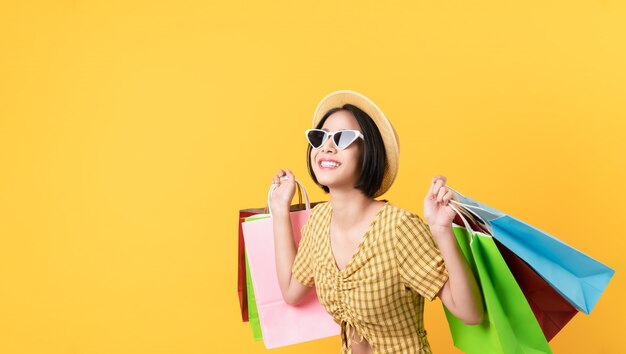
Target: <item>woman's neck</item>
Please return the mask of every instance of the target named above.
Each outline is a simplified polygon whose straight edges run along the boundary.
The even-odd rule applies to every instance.
[[[347,227],[359,222],[368,211],[377,201],[364,195],[360,190],[353,188],[349,190],[330,190],[330,203],[332,210],[333,223],[340,228]]]

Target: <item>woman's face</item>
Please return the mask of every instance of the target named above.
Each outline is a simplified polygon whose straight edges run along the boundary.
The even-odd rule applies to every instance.
[[[361,159],[363,151],[363,139],[358,139],[342,151],[336,147],[333,139],[329,138],[319,149],[311,149],[311,164],[316,177],[319,183],[332,189],[337,188],[353,188],[360,177]],[[331,132],[342,130],[356,130],[361,131],[360,127],[352,113],[344,110],[340,110],[330,115],[326,120],[321,129]]]

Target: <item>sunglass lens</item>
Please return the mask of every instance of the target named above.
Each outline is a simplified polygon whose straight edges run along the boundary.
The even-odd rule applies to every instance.
[[[309,130],[307,137],[309,141],[309,142],[314,148],[318,148],[323,144],[326,133],[323,131],[315,130],[311,130],[310,132]]]
[[[343,149],[347,148],[356,138],[357,136],[355,132],[351,131],[343,131],[336,133],[334,136],[334,141],[336,144],[338,148]]]

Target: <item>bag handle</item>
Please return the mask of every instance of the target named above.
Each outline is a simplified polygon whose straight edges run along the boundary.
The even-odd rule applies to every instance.
[[[492,213],[490,211],[478,206],[471,205],[453,200],[449,201],[463,207],[472,209],[478,209],[484,211],[488,213]],[[472,215],[473,215],[480,219],[485,225],[489,225],[481,216],[476,213],[472,213]],[[457,191],[451,187],[449,186],[445,186],[454,192],[455,193],[465,198],[467,198],[462,194]]]
[[[299,180],[298,180],[294,178],[294,182],[295,181],[299,191],[300,194],[300,192],[304,195],[305,203],[305,210],[309,210],[310,208],[310,203],[308,195],[305,188],[304,187]],[[277,186],[276,184],[272,184],[268,193],[268,199],[267,206],[269,213],[270,217],[272,215],[271,208],[271,195],[273,191]]]
[[[300,184],[297,184],[296,187],[298,198],[298,202],[295,206],[299,206],[303,205],[302,195],[303,195],[302,189]],[[265,214],[271,215],[270,214],[269,208],[270,202],[270,197],[272,190],[273,189],[271,189],[268,195],[268,201],[264,209]],[[279,179],[283,180],[286,180],[288,176],[284,176]]]
[[[455,207],[453,204],[448,204],[460,217],[471,236],[470,239],[470,244],[474,241],[474,236],[478,231],[473,230],[461,211],[469,212],[467,210],[463,210],[461,207],[467,207],[480,209],[489,212],[482,208],[459,202],[455,200],[450,200],[449,202],[457,204],[460,207]],[[484,219],[475,213],[468,213],[472,216],[475,216],[481,220],[485,225],[489,225]],[[464,197],[466,197],[452,188],[448,186],[446,187],[456,193]],[[488,237],[492,237],[493,236],[480,232],[482,234]]]
[[[450,204],[447,204],[458,214],[465,225],[466,230],[470,233],[470,244],[473,242],[474,238],[475,231],[473,230],[463,215],[457,208]]]

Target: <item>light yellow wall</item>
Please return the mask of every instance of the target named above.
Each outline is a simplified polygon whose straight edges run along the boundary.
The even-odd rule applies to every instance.
[[[345,88],[360,91],[372,98],[391,119],[401,138],[400,176],[386,198],[421,215],[423,198],[433,174],[447,175],[451,187],[551,233],[616,269],[616,274],[591,316],[579,315],[551,342],[555,353],[617,353],[623,348],[624,242],[626,78],[626,8],[623,1],[349,1],[32,1],[14,1],[0,4],[0,353],[151,353],[265,353],[263,343],[253,341],[248,324],[240,322],[236,292],[237,211],[241,208],[263,206],[272,175],[279,168],[291,168],[309,189],[314,201],[327,198],[306,176],[304,134],[318,100],[329,91]],[[427,330],[435,353],[455,353],[439,300],[427,306]],[[339,353],[338,337],[270,351],[274,353]]]

